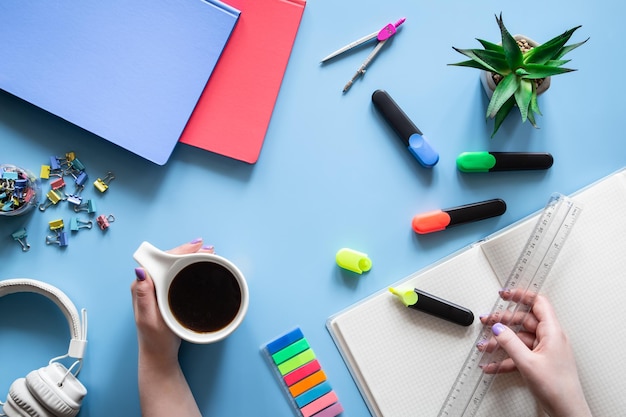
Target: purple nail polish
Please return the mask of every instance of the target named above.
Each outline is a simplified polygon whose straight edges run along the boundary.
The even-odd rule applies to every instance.
[[[497,336],[500,335],[505,328],[505,326],[501,323],[497,323],[493,325],[491,331],[492,329],[493,334]]]
[[[143,281],[146,279],[146,275],[144,270],[141,268],[135,268],[135,273],[138,281]]]
[[[213,252],[215,248],[214,247],[213,245],[205,245],[201,248],[206,251]]]
[[[204,240],[200,237],[198,238],[197,238],[191,241],[190,244],[195,244],[200,243]]]

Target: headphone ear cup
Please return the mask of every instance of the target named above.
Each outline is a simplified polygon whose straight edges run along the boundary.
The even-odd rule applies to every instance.
[[[83,399],[87,393],[86,389],[79,380],[60,363],[54,362],[47,366],[31,372],[26,376],[26,386],[37,400],[56,417],[75,417],[78,413],[82,404]]]
[[[13,383],[10,387],[6,402],[3,408],[3,412],[9,417],[56,417],[43,407],[31,393],[27,387],[25,378],[20,378],[13,382]]]

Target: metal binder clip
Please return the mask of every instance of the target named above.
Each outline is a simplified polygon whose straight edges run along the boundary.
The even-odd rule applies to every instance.
[[[19,243],[22,247],[22,251],[24,252],[29,250],[30,249],[30,245],[27,241],[26,239],[27,235],[26,229],[25,228],[21,228],[12,234],[12,238]]]
[[[75,212],[79,212],[84,211],[90,214],[94,213],[96,210],[96,205],[94,201],[90,199],[85,202],[74,206],[74,208],[73,208]]]
[[[62,219],[57,219],[49,222],[49,229],[52,231],[58,231],[63,229],[64,227],[64,223]]]
[[[94,223],[90,220],[83,220],[79,219],[76,217],[72,217],[70,220],[70,230],[73,231],[79,231],[79,230],[84,228],[91,229]]]
[[[59,176],[59,178],[55,180],[50,182],[50,187],[51,185],[52,190],[58,190],[64,187],[65,187],[66,184],[62,176]]]
[[[50,168],[52,172],[57,172],[62,170],[61,163],[58,157],[56,156],[50,156],[49,161],[50,159]]]
[[[43,179],[48,179],[50,175],[51,169],[52,168],[48,165],[41,165],[40,172],[40,178]]]
[[[46,209],[52,205],[56,205],[58,202],[62,200],[62,196],[54,190],[50,190],[46,195],[46,196],[48,200],[45,202],[40,204],[39,206],[39,210],[42,211],[46,210]]]
[[[69,163],[69,167],[70,167],[72,171],[77,172],[85,171],[85,167],[81,162],[81,161],[76,158],[75,158]]]
[[[77,206],[80,205],[82,202],[82,197],[78,194],[77,193],[75,194],[67,195],[67,200],[69,204],[74,204],[72,205]],[[79,193],[82,190],[78,190]]]
[[[406,19],[402,18],[394,24],[390,23],[385,26],[381,29],[369,35],[367,35],[345,46],[334,52],[322,59],[321,64],[347,51],[374,39],[378,39],[378,42],[374,49],[364,61],[350,81],[344,86],[343,93],[347,92],[357,78],[365,74],[367,68],[384,45],[388,39],[395,35],[399,26],[404,23]]]
[[[46,243],[47,245],[52,244],[56,244],[60,246],[60,247],[64,247],[68,246],[69,240],[69,236],[67,232],[62,231],[52,236],[46,236]]]
[[[55,232],[55,235],[50,236],[46,236],[46,245],[53,244],[57,244],[62,247],[68,246],[69,237],[67,232],[63,231],[64,227],[63,219],[57,219],[49,222],[49,226],[50,230]]]
[[[76,156],[75,157],[75,152],[72,151],[65,153],[66,161],[69,163],[75,160]]]
[[[101,230],[105,230],[109,228],[110,227],[110,223],[115,221],[115,217],[111,214],[107,216],[101,215],[96,218],[96,221],[98,225]]]
[[[109,183],[115,178],[114,174],[112,172],[108,172],[104,177],[105,178],[99,178],[94,182],[94,186],[102,193],[106,191],[109,187]]]
[[[84,186],[88,178],[88,176],[85,171],[79,171],[77,176],[72,173],[76,187],[81,189],[85,187]]]

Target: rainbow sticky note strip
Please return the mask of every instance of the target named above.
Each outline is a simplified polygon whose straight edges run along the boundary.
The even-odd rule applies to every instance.
[[[263,350],[272,368],[281,381],[281,385],[286,393],[298,415],[304,417],[334,417],[343,412],[343,408],[339,402],[337,395],[332,389],[323,370],[308,342],[300,329],[296,328],[264,346]]]

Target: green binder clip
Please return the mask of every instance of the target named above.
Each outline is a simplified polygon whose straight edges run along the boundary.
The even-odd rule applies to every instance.
[[[12,234],[12,238],[19,243],[22,247],[22,251],[26,252],[30,249],[30,245],[27,241],[27,233],[25,228],[21,228]]]

